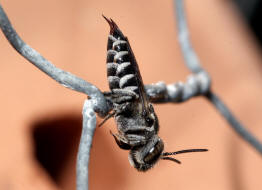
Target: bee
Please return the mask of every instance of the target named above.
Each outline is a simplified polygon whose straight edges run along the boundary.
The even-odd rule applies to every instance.
[[[160,159],[173,161],[180,164],[181,162],[174,158],[169,156],[183,153],[194,152],[200,152],[207,151],[207,149],[191,149],[174,152],[163,152],[164,148],[164,143],[158,135],[159,128],[159,124],[157,116],[152,105],[147,97],[142,79],[137,62],[128,40],[123,34],[119,28],[113,20],[106,18],[103,14],[103,16],[110,26],[110,33],[108,38],[107,51],[107,77],[111,91],[103,93],[113,107],[112,113],[108,114],[104,121],[100,125],[100,126],[109,118],[114,117],[117,125],[118,133],[115,134],[110,131],[111,134],[120,148],[125,150],[129,150],[129,161],[131,165],[139,171],[147,171],[153,167]]]

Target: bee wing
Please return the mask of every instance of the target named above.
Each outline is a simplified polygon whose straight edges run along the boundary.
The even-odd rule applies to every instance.
[[[148,106],[149,101],[145,91],[144,85],[140,72],[137,62],[131,47],[129,42],[127,38],[126,38],[128,50],[130,57],[130,61],[133,68],[134,69],[137,83],[139,95],[140,100],[142,104],[143,112],[143,114],[146,114],[147,111],[148,113],[149,105]]]

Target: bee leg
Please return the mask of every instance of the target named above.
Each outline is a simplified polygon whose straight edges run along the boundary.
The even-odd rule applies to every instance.
[[[125,135],[126,134],[130,134],[141,135],[145,136],[145,133],[148,132],[149,132],[149,133],[154,131],[154,128],[153,127],[141,126],[134,126],[126,128],[126,130],[124,130]]]
[[[119,104],[126,102],[129,102],[138,98],[138,95],[134,92],[130,90],[120,89],[113,89],[112,91],[111,98],[113,99],[112,101]]]
[[[131,90],[123,89],[112,89],[113,94],[121,96],[129,96],[134,97],[134,98],[138,96],[138,94]]]
[[[104,119],[98,126],[101,127],[106,121],[112,117],[114,117],[116,113],[116,111],[112,111],[114,112],[108,114]]]
[[[132,115],[133,107],[131,102],[127,102],[120,104],[121,105],[115,104],[115,109],[114,107],[115,113],[115,118],[119,117],[117,116],[121,116],[130,117]]]
[[[122,91],[117,91],[117,93],[109,92],[105,92],[103,93],[106,99],[107,99],[111,102],[119,104],[126,102],[130,102],[135,99],[135,97],[132,93],[132,95],[125,93],[122,94]]]
[[[114,99],[114,101],[115,103],[120,104],[126,102],[131,102],[133,99],[133,97],[129,96],[120,96]]]
[[[125,135],[125,136],[128,141],[128,144],[133,147],[134,146],[138,146],[146,144],[147,140],[144,135],[130,134],[129,134]]]
[[[113,134],[111,130],[110,129],[110,133],[114,138],[116,142],[120,148],[126,150],[130,150],[131,148],[131,146],[125,142],[124,137],[120,136],[122,135],[117,134]]]

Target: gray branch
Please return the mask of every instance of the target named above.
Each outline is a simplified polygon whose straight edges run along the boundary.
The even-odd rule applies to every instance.
[[[94,110],[94,104],[93,100],[85,100],[82,113],[83,117],[82,126],[83,126],[82,131],[80,142],[77,159],[77,190],[88,190],[88,177],[90,152],[92,144],[93,137],[96,127],[96,116]]]
[[[70,89],[83,93],[87,95],[94,100],[94,108],[97,113],[102,117],[107,114],[109,109],[107,105],[106,101],[103,95],[99,89],[90,83],[68,72],[62,70],[56,67],[47,60],[39,53],[28,45],[21,39],[12,26],[0,3],[0,26],[5,36],[14,49],[25,58],[39,69],[55,80],[62,85]]]
[[[186,66],[194,73],[205,72],[203,68],[201,66],[198,58],[192,46],[190,41],[188,29],[184,12],[184,7],[183,0],[174,0],[174,4],[175,8],[177,24],[178,32],[178,36],[180,44],[185,61]],[[261,154],[262,154],[262,144],[236,119],[226,106],[219,98],[218,96],[214,94],[210,89],[209,92],[205,94],[205,96],[217,109],[220,113],[227,121],[235,132],[246,141],[253,147]]]
[[[150,102],[157,103],[167,103],[169,102],[178,103],[186,101],[191,98],[197,96],[205,94],[209,91],[210,83],[209,75],[206,72],[202,71],[195,74],[191,75],[190,75],[185,83],[181,82],[179,82],[167,85],[163,82],[159,82],[155,84],[147,85],[145,86],[146,92],[149,98]]]

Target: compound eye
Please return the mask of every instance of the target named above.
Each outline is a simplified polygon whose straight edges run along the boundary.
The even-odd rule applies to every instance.
[[[151,126],[153,125],[154,121],[152,118],[148,117],[147,116],[145,120],[146,122],[146,126],[150,127]]]
[[[161,154],[163,150],[163,143],[162,141],[158,141],[157,144],[156,143],[154,147],[152,147],[152,148],[144,158],[145,159],[143,159],[145,163],[151,163],[151,164],[157,161]]]

